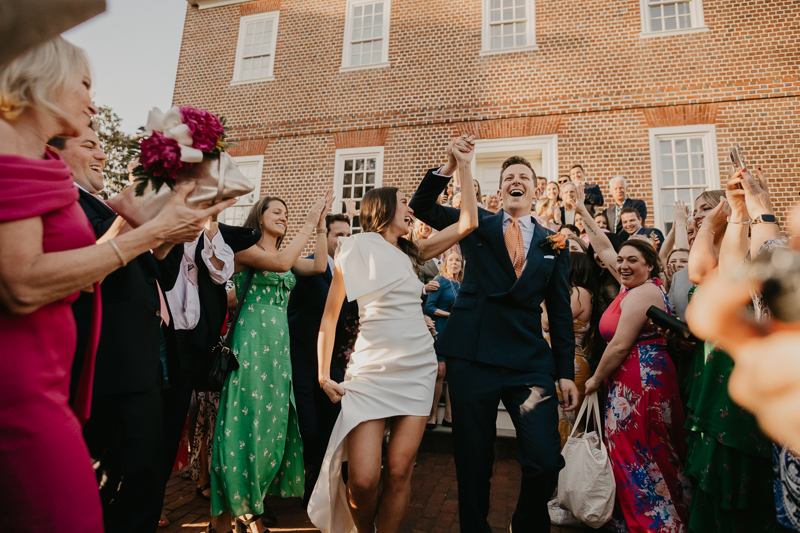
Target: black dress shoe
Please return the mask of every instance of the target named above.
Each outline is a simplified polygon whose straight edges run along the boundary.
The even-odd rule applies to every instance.
[[[261,516],[261,521],[264,526],[268,528],[271,527],[276,527],[278,524],[277,518],[273,515],[270,509],[264,503],[264,510]]]
[[[443,420],[441,424],[444,427],[448,428],[452,428],[452,423],[451,421]]]
[[[437,426],[437,424],[433,423],[427,423],[425,429],[427,430],[425,431],[434,430]]]

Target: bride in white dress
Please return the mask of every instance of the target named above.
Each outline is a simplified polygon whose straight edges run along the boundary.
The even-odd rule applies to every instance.
[[[438,365],[431,335],[424,320],[420,299],[423,286],[415,273],[418,265],[450,248],[479,226],[475,194],[463,194],[460,220],[433,237],[415,244],[406,239],[409,219],[413,214],[402,191],[391,186],[370,190],[362,199],[360,219],[364,233],[342,239],[335,263],[334,274],[321,324],[318,346],[320,385],[333,402],[342,401],[342,409],[331,436],[318,480],[309,502],[308,513],[313,523],[324,533],[373,533],[393,533],[399,531],[410,499],[410,480],[416,456],[430,411]],[[328,378],[336,324],[345,297],[358,302],[361,327],[344,381],[340,385]],[[447,176],[457,167],[462,183],[472,184],[470,165],[473,153],[473,137],[462,136],[448,145],[448,162],[439,172]],[[382,479],[382,439],[389,428],[391,433]],[[348,482],[345,488],[341,475],[342,461],[348,461]]]

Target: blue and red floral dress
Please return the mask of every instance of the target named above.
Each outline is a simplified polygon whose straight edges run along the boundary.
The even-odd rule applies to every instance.
[[[686,433],[684,429],[684,412],[679,400],[678,380],[675,368],[666,351],[666,342],[660,331],[648,320],[622,365],[605,382],[608,391],[605,420],[605,435],[617,486],[617,502],[613,519],[606,527],[617,532],[663,532],[678,533],[687,531],[691,484],[683,475],[686,452]],[[621,303],[629,293],[629,289],[623,287],[600,320],[600,333],[606,341],[610,342],[617,330],[621,314]],[[668,299],[659,279],[648,280],[661,290],[666,308],[670,310]]]

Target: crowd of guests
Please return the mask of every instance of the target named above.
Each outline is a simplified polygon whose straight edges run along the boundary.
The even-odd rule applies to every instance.
[[[341,383],[359,332],[359,305],[345,300],[338,315],[331,368],[319,369],[317,338],[331,283],[339,238],[350,236],[355,205],[350,201],[346,214],[329,214],[334,198],[330,190],[312,204],[297,233],[287,241],[290,214],[284,199],[268,196],[255,202],[242,228],[217,223],[214,216],[234,203],[229,200],[206,209],[190,209],[184,201],[191,188],[182,186],[156,218],[134,229],[100,199],[106,154],[89,121],[94,113],[89,63],[83,51],[58,38],[25,54],[0,71],[0,297],[0,325],[7,353],[0,391],[0,531],[152,531],[169,523],[161,513],[164,494],[183,442],[190,442],[187,475],[197,483],[197,495],[209,500],[213,519],[208,531],[255,530],[257,519],[270,528],[279,523],[265,502],[267,496],[308,498],[318,478],[340,408],[318,385],[319,374]],[[629,197],[625,177],[609,179],[612,200],[607,208],[599,185],[590,183],[581,164],[553,181],[535,176],[537,193],[530,217],[564,239],[569,255],[569,293],[574,335],[574,372],[580,400],[596,391],[606,399],[604,433],[617,483],[617,506],[608,528],[615,531],[776,531],[800,528],[795,480],[772,462],[794,460],[790,450],[762,434],[753,416],[731,400],[727,389],[734,362],[712,340],[694,339],[648,319],[652,306],[684,320],[689,301],[708,282],[786,244],[775,221],[767,180],[761,170],[739,170],[727,181],[725,190],[703,192],[690,207],[676,202],[669,233],[648,227],[645,201]],[[469,266],[457,244],[417,269],[424,288],[419,301],[434,339],[444,330]],[[483,194],[477,181],[462,183],[455,176],[438,203],[460,209],[465,199],[492,214],[503,211],[501,194]],[[446,358],[437,354],[438,370],[427,429],[452,425]],[[229,329],[238,365],[218,391],[211,386],[212,348]],[[407,239],[419,244],[437,233],[421,220],[410,220]],[[558,412],[562,447],[574,425],[573,408]],[[751,297],[759,319],[768,320],[771,309],[756,292]],[[542,307],[541,331],[547,336],[551,326],[546,300]],[[514,164],[534,170],[519,157]]]

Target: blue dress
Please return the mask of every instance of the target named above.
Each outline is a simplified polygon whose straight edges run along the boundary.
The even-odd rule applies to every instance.
[[[433,280],[439,283],[439,289],[429,293],[424,308],[424,313],[429,316],[434,320],[436,331],[441,334],[447,322],[448,317],[444,316],[435,316],[434,314],[437,309],[448,312],[450,312],[453,304],[458,296],[460,283],[452,281],[441,275],[437,275]],[[437,358],[440,362],[446,360],[437,354]]]

